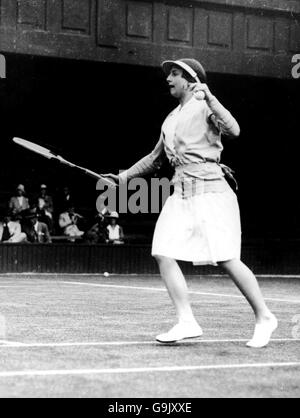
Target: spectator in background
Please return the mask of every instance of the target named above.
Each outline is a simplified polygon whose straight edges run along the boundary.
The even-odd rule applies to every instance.
[[[59,219],[59,225],[63,230],[63,234],[71,238],[82,237],[85,233],[79,229],[77,225],[80,220],[83,220],[83,216],[80,215],[75,212],[75,208],[72,206],[70,206],[67,211],[64,212],[60,214]]]
[[[106,243],[108,239],[107,222],[105,216],[101,213],[99,213],[96,217],[97,223],[94,225],[92,227],[85,235],[85,241],[89,244],[93,244]]]
[[[48,228],[50,232],[53,230],[53,201],[52,197],[48,194],[47,190],[47,186],[43,183],[40,187],[40,192],[37,199],[37,207],[40,221],[47,224]]]
[[[124,244],[124,234],[123,229],[118,223],[119,215],[117,212],[113,212],[108,216],[110,224],[107,227],[107,231],[108,237],[107,242],[116,245]]]
[[[23,184],[19,184],[16,190],[16,196],[14,196],[10,199],[9,204],[9,211],[10,209],[12,215],[17,215],[22,213],[30,208],[28,199],[25,195],[25,188]]]
[[[72,207],[74,208],[75,207],[75,203],[69,187],[65,186],[63,189],[62,195],[59,197],[58,206],[60,211],[63,212],[67,211],[68,209]]]
[[[51,243],[51,238],[47,224],[40,222],[39,223],[37,211],[36,209],[32,209],[27,212],[24,217],[26,222],[23,226],[23,232],[25,232],[27,238],[27,242],[32,243]]]
[[[26,234],[21,232],[21,227],[20,220],[21,216],[19,215],[12,215],[10,211],[5,217],[4,216],[3,222],[0,223],[0,242],[3,243],[18,243],[25,242],[26,240]]]

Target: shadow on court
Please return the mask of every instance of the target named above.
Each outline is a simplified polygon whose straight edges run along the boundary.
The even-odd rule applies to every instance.
[[[11,397],[198,397],[300,397],[300,280],[296,278],[260,278],[261,286],[270,306],[280,321],[280,326],[268,348],[260,350],[251,350],[244,345],[251,338],[254,326],[252,314],[247,304],[233,285],[226,277],[189,277],[189,285],[195,313],[204,331],[204,335],[200,340],[165,346],[155,342],[156,334],[166,331],[174,324],[175,316],[172,306],[159,278],[154,276],[87,276],[24,275],[20,276],[3,276],[0,281],[0,313],[2,320],[2,333],[0,337],[0,397]]]

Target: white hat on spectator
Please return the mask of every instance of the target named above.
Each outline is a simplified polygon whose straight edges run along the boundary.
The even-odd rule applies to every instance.
[[[25,188],[23,184],[20,184],[17,186],[17,190],[21,190],[21,191],[25,192]]]
[[[40,189],[47,189],[47,185],[43,184],[41,184]]]
[[[119,214],[115,211],[113,211],[113,213],[112,211],[108,217],[110,218],[113,218],[118,219],[119,218]]]

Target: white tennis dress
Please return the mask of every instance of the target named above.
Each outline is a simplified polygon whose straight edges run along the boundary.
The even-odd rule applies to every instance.
[[[221,141],[221,134],[239,136],[239,126],[228,110],[226,110],[215,97],[208,105],[206,101],[198,101],[194,97],[183,106],[178,106],[166,119],[163,125],[160,139],[152,153],[145,157],[128,170],[120,174],[120,180],[124,181],[150,173],[159,168],[166,156],[175,169],[173,181],[175,188],[174,194],[168,198],[157,222],[153,239],[152,252],[153,256],[159,255],[178,260],[189,261],[195,264],[215,264],[219,262],[239,258],[241,253],[241,229],[239,208],[236,195],[226,181],[220,163],[220,159],[223,148]]]

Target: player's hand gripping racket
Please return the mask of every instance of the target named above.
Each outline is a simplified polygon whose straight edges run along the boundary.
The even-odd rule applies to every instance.
[[[85,173],[86,174],[98,179],[101,179],[103,182],[105,184],[111,188],[116,188],[116,183],[109,179],[104,177],[100,174],[94,172],[86,168],[77,165],[65,159],[61,156],[56,154],[50,150],[46,148],[32,142],[16,137],[12,139],[15,143],[19,145],[48,159],[56,160],[63,164],[64,164],[72,168],[75,168]]]

